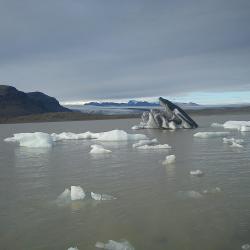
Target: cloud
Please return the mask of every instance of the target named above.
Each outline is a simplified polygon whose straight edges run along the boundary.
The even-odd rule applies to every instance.
[[[21,2],[17,0],[0,0],[0,30],[1,34],[0,47],[0,82],[11,84],[24,91],[38,90],[43,91],[58,98],[63,101],[86,99],[99,99],[149,97],[163,95],[181,95],[199,91],[209,92],[224,91],[250,91],[250,2],[245,0],[175,1],[149,1],[129,0],[125,1],[109,0],[104,1],[96,0],[60,0],[48,1],[25,0]]]

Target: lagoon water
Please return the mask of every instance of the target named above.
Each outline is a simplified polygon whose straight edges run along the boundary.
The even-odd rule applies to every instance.
[[[0,249],[37,250],[65,250],[72,246],[77,246],[79,250],[93,250],[97,241],[106,242],[111,239],[118,241],[125,238],[138,250],[239,250],[243,244],[250,243],[250,132],[246,133],[231,131],[230,137],[241,138],[245,140],[243,149],[231,147],[222,143],[222,138],[212,138],[208,139],[194,138],[193,134],[200,131],[225,131],[221,128],[210,128],[211,122],[224,122],[228,120],[250,120],[250,115],[193,116],[200,126],[198,130],[179,130],[174,132],[158,130],[140,130],[134,131],[129,128],[138,123],[138,119],[118,120],[65,122],[55,123],[25,124],[0,125]],[[90,140],[59,141],[50,149],[28,148],[20,147],[16,144],[4,142],[3,138],[10,137],[14,133],[39,131],[48,133],[68,131],[77,133],[89,131],[94,132],[108,131],[114,129],[122,129],[130,133],[144,133],[150,138],[157,138],[160,143],[172,145],[172,150],[144,150],[134,149],[131,142],[98,142],[106,148],[113,151],[110,155],[89,155],[90,145],[97,144]],[[87,198],[82,201],[75,201],[68,204],[58,204],[56,200],[59,194],[72,185],[79,185],[87,192],[105,193],[115,196],[116,200],[98,202]],[[176,163],[169,165],[161,165],[167,154],[176,154]],[[189,171],[199,169],[205,174],[201,177],[191,176]],[[187,197],[191,190],[202,193],[202,197],[198,198]],[[203,190],[213,190],[218,186],[222,191],[203,194]]]

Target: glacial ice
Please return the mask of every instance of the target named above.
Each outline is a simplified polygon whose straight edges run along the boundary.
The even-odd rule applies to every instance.
[[[99,133],[97,140],[102,141],[127,141],[140,140],[144,140],[148,139],[146,135],[142,134],[129,134],[126,132],[122,130],[113,130],[111,131]]]
[[[174,155],[168,155],[169,156],[166,156],[165,160],[161,163],[163,164],[167,164],[165,165],[169,164],[173,164],[175,162],[176,158],[176,156]]]
[[[91,148],[90,153],[93,154],[103,154],[110,153],[113,151],[104,148],[103,146],[99,145],[91,145],[92,150]]]
[[[222,124],[218,123],[212,123],[211,126],[214,127],[222,127],[226,129],[229,129],[238,130],[242,132],[245,132],[250,131],[250,121],[226,121],[226,122]]]
[[[243,148],[243,146],[241,144],[234,142],[229,146],[237,148]]]
[[[199,133],[195,133],[193,136],[198,138],[202,138],[206,139],[207,138],[212,138],[221,137],[231,134],[228,132],[197,132]]]
[[[138,149],[144,149],[148,150],[148,149],[152,150],[163,149],[171,149],[172,147],[170,145],[166,144],[159,144],[157,145],[144,145],[136,147]]]
[[[37,132],[33,133],[18,133],[13,135],[13,137],[8,138],[4,139],[4,141],[9,142],[18,142],[20,146],[34,148],[47,148],[52,147],[53,143],[53,141],[50,135],[46,133],[40,132]]]
[[[76,247],[72,247],[68,248],[68,250],[78,250],[78,248]]]
[[[222,192],[221,188],[217,187],[213,188],[212,188],[205,190],[203,190],[203,194],[214,194]]]
[[[103,200],[104,201],[113,200],[117,198],[115,197],[110,195],[104,194],[100,194],[92,192],[91,193],[91,198],[97,201]]]
[[[134,250],[134,248],[128,241],[124,240],[123,240],[119,242],[113,240],[109,240],[108,243],[97,242],[95,245],[96,248],[100,248],[108,250]]]
[[[239,143],[239,144],[244,142],[244,140],[242,139],[228,138],[223,138],[223,143],[228,144],[232,144],[233,142],[238,143]]]
[[[190,171],[190,175],[196,176],[199,177],[203,176],[205,174],[200,170],[193,170],[195,171]]]

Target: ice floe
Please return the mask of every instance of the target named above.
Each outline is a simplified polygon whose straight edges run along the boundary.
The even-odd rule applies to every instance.
[[[72,201],[76,200],[80,200],[84,199],[86,195],[85,194],[84,190],[79,186],[71,186],[71,190],[70,195]]]
[[[228,132],[197,132],[199,133],[195,133],[193,136],[198,138],[202,138],[206,139],[207,138],[212,138],[221,137],[231,134]]]
[[[40,132],[28,133],[19,133],[15,134],[11,137],[4,139],[4,141],[9,142],[18,142],[20,146],[31,147],[51,147],[55,142],[63,140],[71,140],[94,139],[100,141],[131,141],[146,140],[149,138],[143,134],[129,134],[122,130],[113,130],[111,131],[103,132],[99,133],[95,133],[87,132],[78,134],[69,132],[65,132],[57,134],[55,133],[49,134]]]
[[[95,245],[96,248],[99,248],[109,250],[133,250],[135,249],[129,242],[125,240],[118,242],[119,241],[109,240],[107,243],[97,242]]]
[[[139,140],[139,142],[133,144],[132,147],[134,148],[146,145],[153,145],[158,142],[156,138],[155,139],[149,140]]]
[[[228,144],[232,144],[233,142],[238,143],[239,143],[239,144],[244,142],[244,140],[242,139],[228,138],[223,138],[223,143]]]
[[[180,197],[186,199],[186,198],[199,199],[203,197],[203,196],[200,192],[192,190],[187,190],[189,191],[181,191],[178,193]]]
[[[105,201],[112,200],[116,199],[116,197],[110,195],[104,194],[100,194],[92,192],[91,193],[91,198],[97,201],[101,201],[101,200]]]
[[[237,130],[244,132],[250,131],[250,121],[226,121],[226,122],[222,124],[218,123],[212,123],[211,126],[214,127],[222,127],[226,129],[230,129]]]
[[[193,170],[195,171],[190,171],[190,175],[200,177],[204,175],[204,173],[200,170]]]
[[[113,151],[104,148],[103,146],[99,145],[91,145],[91,148],[90,153],[93,154],[103,154],[110,153]]]
[[[241,144],[234,142],[229,146],[237,148],[243,148],[243,146]]]
[[[40,132],[36,132],[34,133],[18,133],[13,135],[13,137],[11,137],[4,139],[4,141],[9,142],[15,142],[19,143],[20,146],[34,148],[45,148],[52,147],[53,143],[53,141],[50,135],[46,133]]]
[[[135,147],[138,149],[147,149],[145,150],[149,149],[151,150],[164,149],[171,149],[172,147],[170,145],[166,144],[159,144],[157,145],[146,145]]]
[[[213,188],[212,188],[205,190],[202,191],[203,194],[212,194],[221,193],[222,192],[221,188],[217,187]]]
[[[176,158],[176,156],[174,155],[168,155],[162,163],[163,164],[165,165],[172,164],[175,162]]]
[[[244,250],[249,250],[250,248],[250,244],[245,244],[241,246],[241,249]]]
[[[68,248],[68,250],[78,250],[78,248],[76,247],[72,247]]]

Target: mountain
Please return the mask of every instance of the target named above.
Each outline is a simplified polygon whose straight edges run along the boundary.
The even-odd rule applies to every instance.
[[[110,102],[93,102],[85,103],[84,106],[90,106],[107,107],[144,107],[155,107],[159,106],[159,103],[157,102],[138,101],[134,100],[131,100],[129,101],[124,103]],[[183,107],[186,107],[199,106],[198,104],[190,102],[188,103],[176,103],[178,102],[174,103]]]
[[[27,93],[20,91],[15,88],[11,86],[5,85],[0,85],[0,116],[10,117],[17,116],[46,113],[53,112],[71,112],[71,110],[64,107],[60,105],[58,101],[53,97],[51,97],[43,93],[39,92],[33,92]]]

